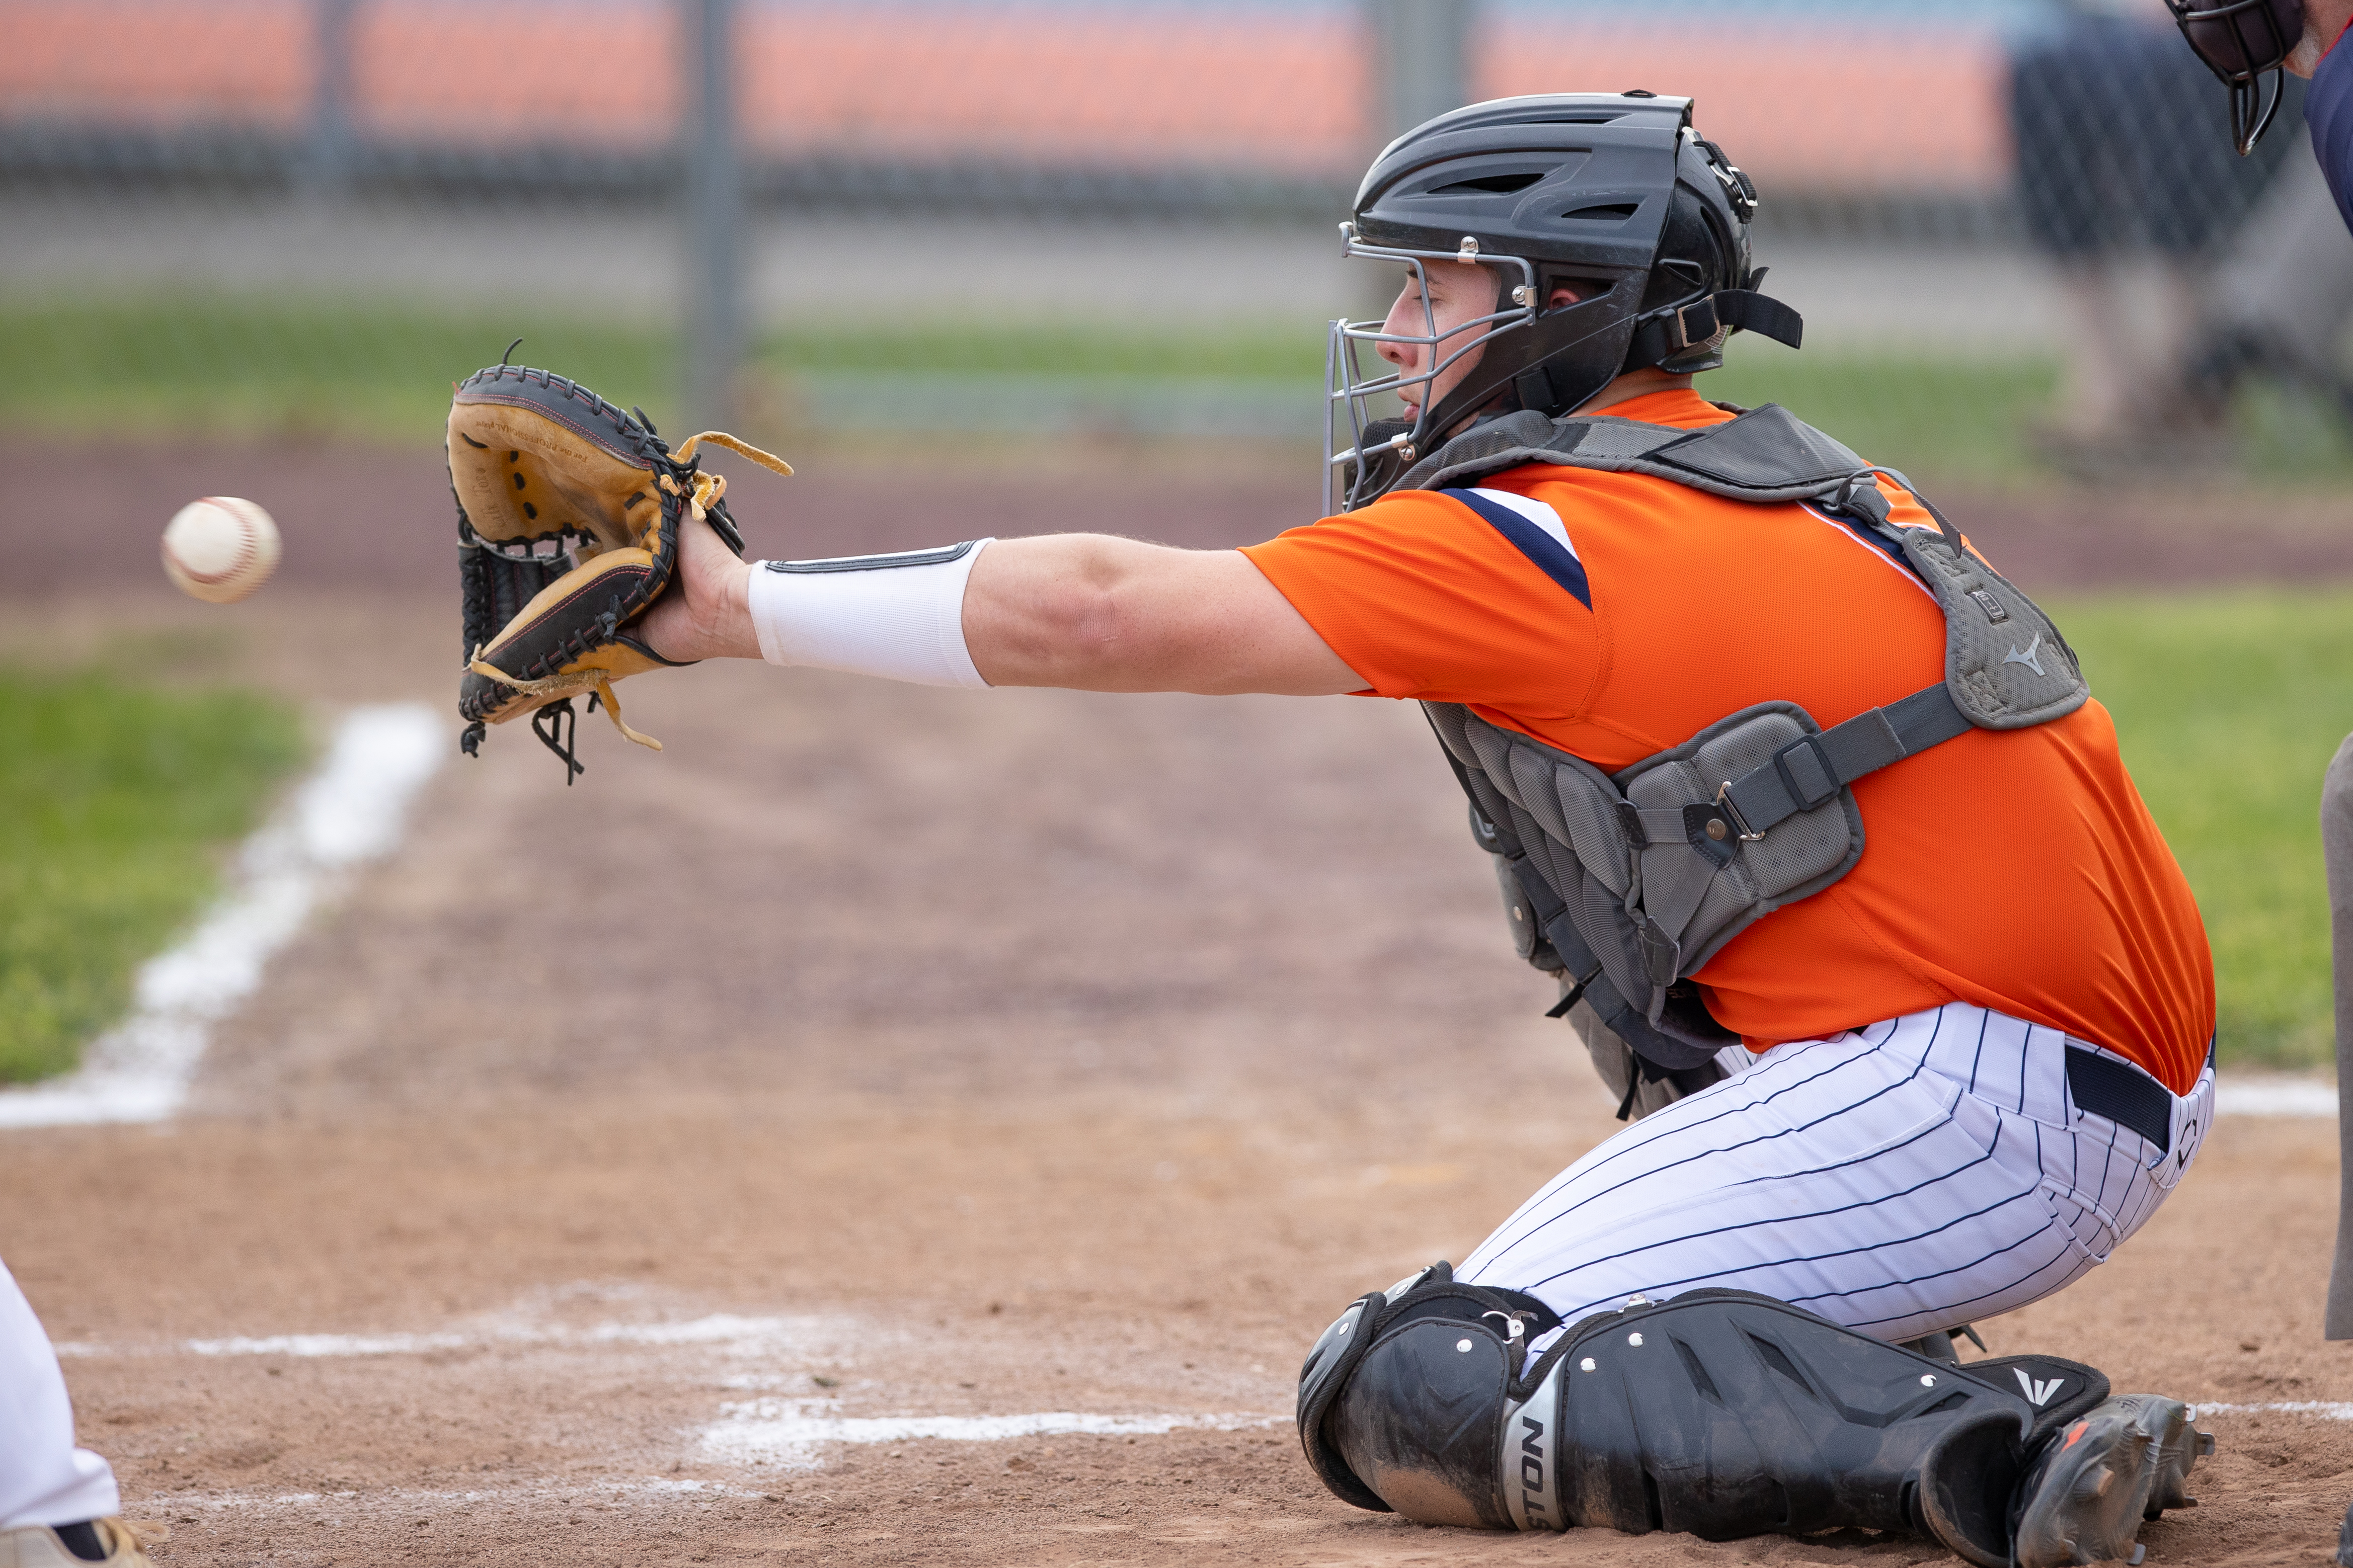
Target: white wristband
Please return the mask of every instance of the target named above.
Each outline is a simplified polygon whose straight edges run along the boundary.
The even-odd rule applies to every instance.
[[[942,549],[806,562],[754,563],[748,589],[749,609],[764,658],[771,663],[828,668],[924,685],[986,688],[964,638],[962,609],[966,583],[975,563],[990,538]]]

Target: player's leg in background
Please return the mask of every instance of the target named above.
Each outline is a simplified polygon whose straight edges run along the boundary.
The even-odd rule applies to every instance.
[[[0,1535],[28,1526],[56,1527],[108,1518],[121,1512],[120,1493],[107,1460],[75,1445],[72,1411],[58,1361],[44,1329],[5,1264],[0,1264]]]
[[[2066,300],[2071,334],[2050,416],[2052,432],[2068,441],[2104,441],[2126,427],[2130,405],[2131,321],[2118,294],[2116,254],[2132,238],[2128,216],[2121,211],[2116,125],[2122,117],[2118,84],[2109,61],[2120,24],[2105,16],[2069,15],[2031,36],[2012,58],[2007,102],[2016,163],[2013,181],[2025,232],[2034,250],[2050,263]]]
[[[2068,349],[2040,442],[2060,459],[2105,463],[2121,456],[2176,454],[2182,436],[2220,424],[2214,399],[2186,397],[2184,384],[2277,365],[2260,340],[2197,340],[2202,298],[2237,311],[2239,294],[2208,286],[2211,258],[2226,252],[2299,137],[2268,137],[2253,156],[2242,159],[2183,105],[2220,108],[2220,88],[2168,30],[2094,8],[2061,9],[2050,26],[2024,32],[2012,58],[2007,100],[2020,215],[2029,245],[2048,264],[2065,306]],[[2294,317],[2297,331],[2317,342],[2327,334],[2306,316]],[[2301,93],[2290,87],[2290,116]]]
[[[2337,1062],[2339,1087],[2353,1081],[2353,736],[2347,737],[2327,772],[2321,805],[2321,821],[2331,916]],[[2329,1340],[2353,1339],[2353,1227],[2347,1216],[2353,1214],[2353,1117],[2347,1117],[2340,1100],[2340,1139],[2346,1152],[2343,1166],[2338,1237],[2326,1310],[2325,1333]]]
[[[2353,317],[2353,251],[2327,180],[2304,137],[2290,136],[2278,175],[2220,256],[2196,320],[2196,331],[2183,359],[2168,371],[2176,384],[2158,387],[2159,399],[2173,409],[2168,423],[2217,428],[2228,418],[2231,400],[2242,384],[2256,377],[2327,390],[2348,413],[2353,413],[2353,384],[2328,352]]]
[[[2176,1097],[2168,1151],[2104,1117],[2078,1111],[2068,1091],[2064,1035],[1957,1003],[1831,1039],[1777,1047],[1741,1075],[1661,1109],[1580,1159],[1537,1194],[1463,1262],[1458,1279],[1531,1293],[1568,1321],[1638,1293],[1658,1300],[1703,1287],[1739,1288],[1792,1303],[1875,1338],[1901,1342],[2024,1305],[2080,1278],[2144,1222],[2184,1170],[2211,1116],[2211,1068],[2189,1097]]]

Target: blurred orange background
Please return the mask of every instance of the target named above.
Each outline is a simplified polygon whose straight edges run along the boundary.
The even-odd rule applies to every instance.
[[[744,10],[741,89],[746,142],[769,153],[1043,160],[1068,166],[1197,164],[1345,178],[1363,163],[1369,96],[1357,18],[1346,10],[1186,12],[1180,28],[1165,11],[1067,7],[766,5]],[[1697,97],[1700,126],[1775,190],[1983,192],[2003,184],[2010,164],[2000,41],[1986,27],[1773,18],[1689,28],[1616,20],[1588,25],[1504,11],[1475,37],[1473,96],[1672,86]],[[417,0],[358,7],[353,22],[353,118],[364,132],[437,145],[512,145],[526,138],[620,150],[667,141],[681,113],[674,7],[580,0]],[[0,0],[0,118],[169,128],[205,124],[291,130],[305,121],[312,93],[314,7],[304,0]]]

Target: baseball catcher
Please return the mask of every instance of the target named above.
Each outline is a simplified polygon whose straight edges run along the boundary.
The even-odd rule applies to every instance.
[[[2213,979],[2199,912],[2059,628],[1906,481],[1775,405],[1742,411],[1693,390],[1743,329],[1797,347],[1802,325],[1750,254],[1756,186],[1694,123],[1689,100],[1637,92],[1525,97],[1454,110],[1398,139],[1368,171],[1342,236],[1347,254],[1396,270],[1403,286],[1386,321],[1332,325],[1328,516],[1240,551],[1180,552],[1100,533],[966,542],[892,556],[744,563],[709,506],[679,521],[670,591],[617,601],[613,668],[733,655],[946,686],[1377,696],[1421,703],[1502,890],[1506,927],[1624,1101],[1629,1127],[1569,1164],[1467,1257],[1360,1298],[1315,1342],[1299,1384],[1299,1436],[1314,1472],[1345,1502],[1452,1526],[1684,1531],[1715,1539],[1849,1526],[1915,1533],[1987,1568],[2098,1561],[2131,1554],[2142,1521],[2179,1504],[2206,1439],[2178,1400],[2114,1393],[2096,1369],[2042,1355],[1957,1361],[1949,1334],[2053,1293],[2097,1266],[2149,1218],[2193,1162],[2212,1111]],[[563,665],[486,648],[482,716],[556,690]]]
[[[551,374],[502,362],[458,385],[447,426],[448,464],[459,516],[466,668],[459,696],[466,753],[476,754],[487,726],[530,713],[533,731],[565,764],[567,784],[577,775],[575,696],[604,709],[623,737],[658,751],[660,744],[625,723],[611,682],[670,664],[638,635],[633,626],[671,584],[682,520],[706,525],[740,557],[743,542],[724,502],[725,478],[699,470],[698,447],[723,446],[786,476],[790,466],[722,432],[702,432],[670,450],[640,410],[626,414],[583,386]]]

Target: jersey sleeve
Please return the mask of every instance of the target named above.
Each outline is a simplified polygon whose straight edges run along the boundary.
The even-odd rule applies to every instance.
[[[1243,551],[1375,695],[1465,703],[1549,717],[1574,717],[1560,710],[1564,694],[1592,689],[1576,672],[1599,673],[1601,629],[1593,612],[1469,504],[1439,492],[1398,493],[1356,511],[1292,531]]]

